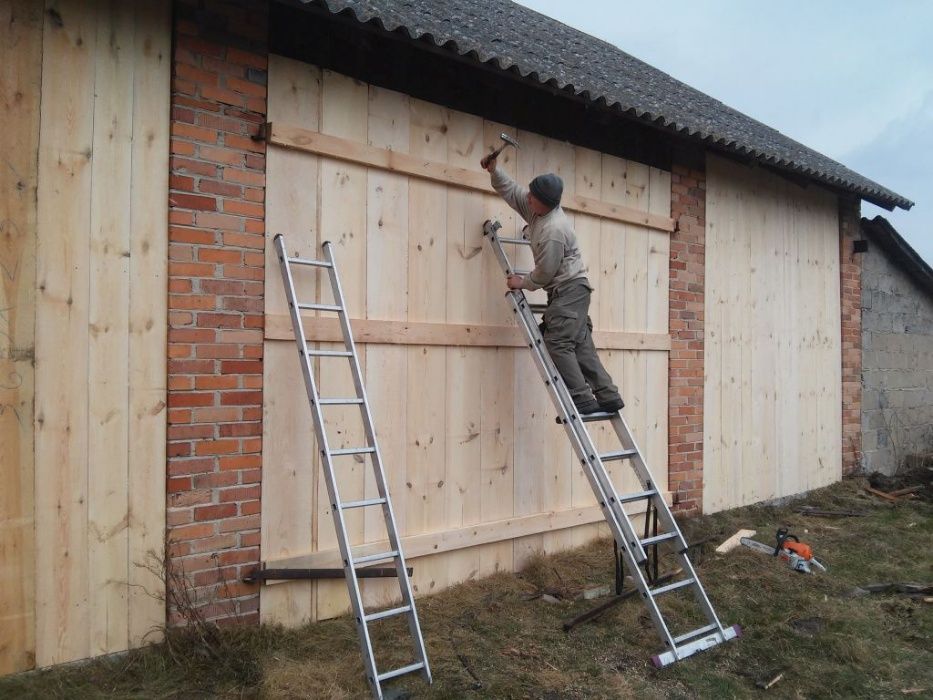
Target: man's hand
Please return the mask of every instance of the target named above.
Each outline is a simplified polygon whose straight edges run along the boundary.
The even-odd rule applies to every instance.
[[[507,285],[510,290],[516,290],[521,289],[523,285],[524,277],[520,275],[509,275],[507,278]]]
[[[484,158],[481,161],[481,166],[486,170],[491,173],[495,170],[497,163],[497,157],[488,159]]]

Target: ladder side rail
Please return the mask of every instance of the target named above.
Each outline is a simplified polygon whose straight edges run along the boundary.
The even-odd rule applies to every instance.
[[[349,548],[346,527],[342,511],[339,507],[339,492],[333,472],[333,466],[318,397],[316,382],[310,364],[300,311],[297,303],[294,283],[282,234],[278,234],[274,240],[279,258],[293,329],[301,354],[302,368],[307,392],[313,415],[315,431],[326,477],[325,480],[332,507],[332,512],[351,603],[356,620],[367,673],[373,680],[378,696],[381,697],[372,643],[364,619],[364,611],[358,583]]]
[[[660,491],[645,463],[640,450],[624,418],[620,414],[612,419],[613,428],[624,448],[635,450],[636,454],[630,462],[643,487],[649,482],[659,494],[653,501],[659,517],[667,531],[677,533],[678,558],[686,576],[694,580],[693,590],[698,604],[710,624],[715,625],[718,631],[725,634],[725,630],[713,608],[690,560],[686,553],[687,544],[681,530],[665,500],[660,495]]]
[[[619,413],[612,418],[611,422],[618,438],[624,449],[632,450],[636,453],[629,459],[629,463],[639,481],[646,491],[649,483],[659,494],[657,501],[659,519],[666,532],[676,532],[678,545],[682,549],[686,549],[687,544],[673,515],[660,493],[658,485],[644,460],[643,453],[638,446],[632,432],[623,416]]]
[[[338,314],[346,348],[351,354],[350,359],[354,383],[357,391],[357,396],[362,399],[360,407],[368,443],[374,450],[371,455],[377,490],[383,500],[382,507],[389,543],[389,549],[399,552],[394,559],[404,605],[410,608],[407,614],[410,633],[415,643],[416,653],[423,664],[423,674],[428,682],[431,683],[431,672],[421,630],[410,580],[407,574],[407,567],[397,528],[390,496],[387,485],[383,461],[377,438],[372,415],[364,383],[341,284],[335,261],[331,242],[327,241],[323,245],[326,257],[331,266],[329,270],[333,294],[339,305],[344,309],[342,313]]]

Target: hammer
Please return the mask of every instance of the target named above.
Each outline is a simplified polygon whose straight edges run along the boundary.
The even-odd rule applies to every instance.
[[[519,145],[516,140],[504,132],[500,134],[500,138],[504,143],[500,145],[498,149],[489,154],[482,159],[481,164],[483,168],[487,167],[488,163],[499,155],[505,147],[510,145],[518,149]]]

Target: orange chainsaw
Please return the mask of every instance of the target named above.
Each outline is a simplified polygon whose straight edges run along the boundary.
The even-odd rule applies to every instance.
[[[812,573],[811,565],[816,567],[825,572],[827,568],[814,557],[811,546],[801,542],[797,536],[789,533],[787,528],[779,528],[776,535],[776,546],[772,547],[748,538],[741,538],[741,544],[755,550],[775,556],[786,562],[795,571],[803,573]]]

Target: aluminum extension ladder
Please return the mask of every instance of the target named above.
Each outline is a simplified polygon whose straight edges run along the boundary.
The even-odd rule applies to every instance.
[[[547,352],[535,315],[543,312],[546,305],[533,305],[527,299],[522,289],[505,293],[525,335],[537,367],[558,413],[558,422],[563,425],[597,499],[612,533],[665,647],[665,651],[651,658],[656,667],[662,667],[739,636],[741,631],[738,625],[723,628],[686,554],[688,545],[653,479],[621,413],[597,413],[582,415],[578,413],[565,384]],[[677,636],[673,635],[660,610],[658,599],[665,594],[687,587],[691,589],[700,610],[707,621],[706,625]],[[685,577],[681,580],[652,588],[639,566],[648,560],[645,547],[666,541],[672,542]],[[664,532],[647,538],[639,538],[623,505],[639,501],[650,501]],[[501,266],[506,274],[528,274],[528,272],[514,269],[502,245],[531,246],[526,238],[504,238],[497,235],[501,225],[497,220],[484,223],[484,236],[488,237]],[[640,482],[643,491],[622,495],[618,494],[603,463],[616,460],[628,460]],[[610,421],[623,449],[599,454],[584,424],[592,421]]]
[[[306,388],[312,415],[351,604],[358,631],[367,678],[374,696],[380,700],[383,696],[382,683],[390,679],[418,671],[431,684],[431,673],[418,618],[415,603],[386,482],[384,469],[349,321],[344,298],[330,242],[322,243],[325,260],[313,260],[288,256],[284,236],[278,233],[274,238]],[[369,623],[400,615],[406,615],[416,659],[409,665],[379,674],[369,631]],[[394,564],[401,592],[402,606],[369,614],[364,610],[357,571],[363,566],[391,560]],[[389,551],[356,557],[349,543],[343,514],[350,509],[381,506],[388,536]],[[358,456],[367,454],[371,458],[379,497],[352,501],[341,501],[334,473],[334,458]],[[322,408],[342,405],[359,405],[367,442],[364,446],[346,449],[331,449],[328,442]],[[356,391],[354,398],[320,398],[311,363],[312,358],[344,358],[349,360]],[[301,311],[319,311],[336,313],[341,325],[344,343],[344,351],[309,349],[303,328]],[[296,298],[292,266],[327,269],[336,304],[301,303]]]

